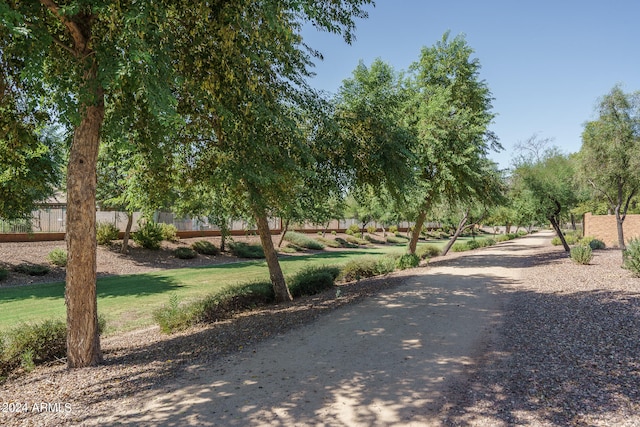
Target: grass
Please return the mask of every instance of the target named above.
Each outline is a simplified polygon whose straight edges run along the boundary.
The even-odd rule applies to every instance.
[[[167,304],[174,293],[180,301],[189,301],[199,299],[229,286],[250,281],[267,280],[269,276],[265,261],[249,261],[214,266],[168,270],[160,272],[100,278],[97,285],[98,299],[98,311],[106,320],[106,335],[153,325],[153,311]],[[51,319],[64,319],[65,314],[64,295],[64,283],[50,283],[0,289],[0,331],[4,331],[23,322],[36,322]],[[405,247],[389,246],[348,251],[332,252],[284,258],[280,260],[284,274],[288,276],[308,267],[327,265],[343,265],[355,258],[366,255],[380,255],[388,253],[402,253]]]
[[[268,280],[269,275],[265,260],[258,260],[211,266],[169,270],[151,273],[100,278],[97,285],[99,314],[106,320],[105,335],[137,329],[153,325],[153,312],[168,303],[174,294],[180,302],[195,301],[228,287],[251,281]],[[31,285],[0,289],[0,333],[24,322],[36,322],[65,318],[64,283],[55,283]],[[389,245],[281,258],[280,262],[285,276],[291,276],[302,269],[326,265],[343,266],[348,262],[363,256],[394,255],[402,255],[406,249],[406,244]],[[444,246],[446,240],[420,241],[418,249],[425,244]]]

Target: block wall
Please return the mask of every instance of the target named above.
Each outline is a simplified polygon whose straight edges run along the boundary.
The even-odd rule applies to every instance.
[[[618,239],[615,215],[594,215],[587,213],[584,217],[584,236],[592,236],[605,242],[608,247],[618,246]],[[632,238],[640,238],[640,215],[636,214],[628,214],[623,224],[623,228],[625,241],[629,241]]]

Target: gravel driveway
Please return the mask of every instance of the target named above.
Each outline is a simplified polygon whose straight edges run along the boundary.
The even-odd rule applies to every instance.
[[[426,268],[413,269],[378,280],[382,285],[370,297],[333,309],[330,315],[321,315],[323,305],[349,298],[347,294],[283,308],[283,312],[263,315],[261,329],[240,319],[223,326],[191,332],[133,350],[119,350],[117,340],[106,344],[107,366],[70,371],[55,366],[11,382],[0,393],[0,401],[55,401],[69,405],[70,411],[12,414],[0,413],[0,421],[9,425],[264,426],[309,426],[572,425],[640,425],[640,364],[637,356],[640,352],[640,282],[620,268],[620,251],[610,250],[597,252],[591,266],[575,266],[560,249],[549,246],[551,233],[542,232],[535,235],[439,261]],[[213,354],[226,333],[237,350]],[[297,314],[317,310],[312,316]],[[264,333],[265,339],[249,339]]]

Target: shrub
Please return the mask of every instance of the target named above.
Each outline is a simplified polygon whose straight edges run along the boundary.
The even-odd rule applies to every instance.
[[[344,239],[336,236],[335,241],[339,243],[340,247],[345,248],[357,248],[358,246],[357,244],[351,243]]]
[[[384,256],[380,257],[361,257],[356,260],[349,261],[342,269],[340,277],[344,280],[348,281],[355,280],[359,280],[363,278],[372,277],[394,271],[396,264],[396,258],[391,256]]]
[[[336,235],[337,234],[336,230],[332,230],[331,233],[332,235]]]
[[[0,267],[0,280],[4,280],[8,277],[9,273],[9,272],[6,268]]]
[[[623,254],[624,260],[624,267],[630,270],[634,277],[640,277],[640,239],[634,238],[629,241]]]
[[[395,225],[391,225],[389,228],[389,232],[393,234],[396,234],[398,231],[398,227]]]
[[[587,245],[577,245],[572,247],[570,251],[570,258],[575,262],[579,264],[587,265],[591,260],[593,256],[591,247]]]
[[[97,245],[110,245],[113,240],[117,240],[119,237],[119,230],[113,223],[107,222],[101,222],[97,224],[96,233]]]
[[[556,236],[552,238],[551,243],[552,245],[557,246],[561,245],[562,244],[561,239],[557,236]]]
[[[50,263],[56,266],[61,267],[65,267],[67,264],[67,253],[64,249],[57,248],[48,253],[47,257]]]
[[[50,268],[48,266],[36,264],[24,263],[18,265],[14,267],[14,271],[32,276],[42,276],[47,274],[50,272]]]
[[[396,244],[401,244],[406,243],[408,239],[404,236],[389,235],[388,237],[387,235],[386,241],[387,243]]]
[[[353,224],[349,226],[345,232],[346,234],[351,235],[357,235],[360,233],[360,229],[358,225],[357,224]]]
[[[322,243],[302,233],[289,231],[285,234],[284,239],[300,247],[310,249],[318,250],[322,250],[326,247]]]
[[[398,258],[396,264],[396,268],[403,270],[409,268],[417,267],[419,265],[420,259],[416,254],[404,254]]]
[[[166,333],[170,333],[183,330],[197,323],[200,317],[198,313],[194,310],[197,306],[195,304],[189,305],[180,305],[177,295],[174,294],[170,296],[168,304],[154,311],[153,314],[154,321],[158,324],[162,332]]]
[[[189,247],[179,247],[174,250],[173,253],[176,258],[183,259],[193,259],[197,257],[197,252],[191,248]]]
[[[209,241],[205,240],[201,240],[193,243],[191,247],[194,251],[200,254],[207,255],[217,255],[220,253],[219,248]]]
[[[451,247],[451,251],[454,252],[461,252],[469,250],[469,246],[465,243],[461,242],[457,242]]]
[[[357,245],[367,245],[368,243],[368,241],[355,236],[347,236],[346,239],[347,242]]]
[[[372,234],[376,232],[377,231],[377,227],[373,225],[370,225],[366,227],[367,232],[370,234]]]
[[[511,240],[509,236],[509,235],[506,234],[496,235],[495,240],[497,242],[502,242],[506,241]],[[552,245],[553,243],[553,238],[552,240]]]
[[[424,259],[434,257],[441,255],[441,249],[438,247],[434,245],[423,245],[419,247],[418,247],[416,251],[416,255],[421,259]]]
[[[176,226],[172,224],[162,223],[159,224],[162,234],[162,240],[173,242],[176,242],[180,239],[177,235],[177,231],[178,231]]]
[[[250,244],[243,242],[235,242],[231,241],[228,245],[230,252],[234,255],[238,257],[243,258],[260,259],[265,257],[263,249],[261,245],[257,244]]]
[[[492,238],[484,238],[486,239],[481,239],[481,243],[482,247],[487,247],[492,246],[496,244],[496,240]]]
[[[466,243],[467,249],[470,250],[476,249],[482,247],[482,245],[481,241],[476,239],[471,239],[473,240],[468,240]]]
[[[364,239],[369,242],[375,244],[385,244],[385,241],[383,240],[377,239],[370,235],[365,235]]]
[[[605,249],[606,247],[605,243],[603,241],[590,236],[585,236],[585,237],[581,239],[581,243],[590,246],[592,250],[596,250]]]
[[[577,243],[579,239],[578,235],[575,232],[565,233],[565,239],[568,245],[573,245]]]
[[[288,286],[293,297],[299,297],[305,295],[313,295],[331,288],[335,285],[335,280],[340,273],[340,268],[336,267],[321,266],[319,267],[308,267],[295,274],[291,279]]]
[[[143,248],[155,250],[159,249],[161,243],[164,238],[164,234],[162,226],[152,221],[148,221],[141,225],[138,231],[132,233],[132,237],[135,243],[143,247]]]
[[[35,365],[65,357],[66,353],[66,322],[62,320],[48,320],[40,323],[19,325],[9,330],[0,341],[0,377],[5,377],[14,370],[21,368],[26,371],[32,370]],[[99,333],[105,329],[105,320],[99,316],[98,323]]]
[[[319,237],[317,237],[316,240],[326,246],[334,248],[340,248],[341,244],[334,239],[330,239]]]

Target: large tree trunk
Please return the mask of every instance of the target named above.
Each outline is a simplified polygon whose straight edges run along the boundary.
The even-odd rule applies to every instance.
[[[442,251],[441,256],[445,256],[448,252],[459,236],[464,228],[467,221],[469,217],[469,211],[466,211],[463,216],[463,217],[459,223],[457,228],[454,234],[450,239],[448,243],[445,246]]]
[[[274,247],[266,214],[262,211],[254,210],[259,234],[269,270],[270,277],[275,295],[276,302],[281,302],[290,301],[293,299],[286,284],[282,270]]]
[[[408,248],[407,252],[410,254],[416,254],[417,245],[421,231],[427,216],[427,211],[423,209],[419,214],[416,220],[411,237]]]
[[[124,254],[128,253],[129,245],[130,244],[128,244],[132,228],[134,215],[133,212],[127,212],[127,224],[124,233],[122,245],[121,249],[121,253]]]
[[[96,173],[100,130],[104,116],[104,94],[97,88],[93,105],[83,107],[81,124],[75,129],[69,156],[67,175],[67,226],[66,235],[68,255],[66,274],[65,300],[67,309],[67,363],[70,368],[93,366],[102,361],[98,328],[96,282]],[[88,74],[87,82],[97,85],[95,67]]]

